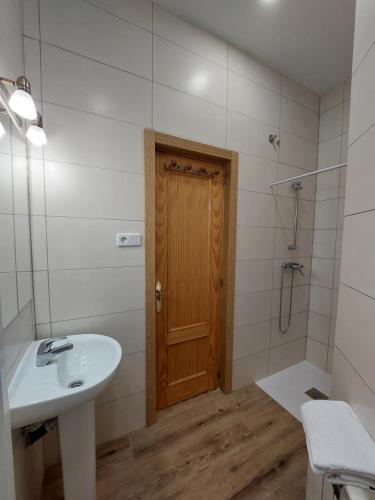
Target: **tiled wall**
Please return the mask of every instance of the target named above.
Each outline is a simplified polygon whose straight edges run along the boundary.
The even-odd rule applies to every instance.
[[[143,128],[147,127],[240,152],[234,356],[234,386],[238,387],[304,359],[305,355],[314,216],[315,184],[312,178],[302,192],[299,251],[292,254],[286,249],[292,238],[294,206],[293,192],[287,185],[272,193],[269,185],[271,181],[316,169],[319,117],[319,97],[301,86],[147,0],[108,1],[102,0],[39,0],[39,15],[37,0],[24,0],[26,69],[39,96],[49,140],[43,154],[32,157],[31,183],[37,330],[39,337],[70,333],[91,332],[106,333],[119,340],[126,354],[114,383],[97,401],[97,430],[99,442],[116,437],[145,424],[144,249],[118,249],[114,242],[115,232],[144,230]],[[306,266],[306,279],[298,281],[291,331],[284,337],[278,333],[277,324],[281,261],[291,257],[300,259]],[[267,140],[270,133],[280,134],[282,147],[276,151]]]
[[[26,141],[11,123],[10,118],[4,114],[0,114],[0,120],[7,133],[0,139],[0,345],[2,349],[3,372],[9,376],[16,366],[16,361],[26,343],[34,338],[32,306],[31,243],[30,244],[27,162]],[[7,0],[2,6],[2,14],[0,18],[0,25],[2,54],[0,62],[0,76],[13,79],[24,73],[21,2]]]
[[[357,0],[354,46],[349,138],[348,163],[344,224],[342,260],[333,372],[333,393],[335,398],[347,400],[351,405],[371,435],[375,440],[375,379],[374,364],[375,342],[374,330],[375,310],[375,202],[373,186],[375,182],[374,159],[375,119],[375,4],[369,0]]]
[[[306,359],[325,371],[332,372],[333,350],[336,320],[341,254],[343,218],[344,212],[346,168],[317,175],[314,237],[310,295],[307,348]],[[338,85],[323,95],[320,102],[320,114],[318,160],[318,170],[323,168],[347,162],[347,157],[350,99],[350,80]]]
[[[37,498],[41,487],[43,463],[40,444],[32,446],[26,452],[23,438],[20,431],[13,431],[12,436],[13,451],[10,444],[10,431],[7,394],[8,384],[24,351],[35,336],[32,294],[31,251],[29,220],[28,174],[27,144],[25,140],[11,123],[8,116],[0,113],[0,119],[6,130],[6,135],[0,139],[0,377],[1,393],[0,412],[0,468],[10,483],[13,483],[12,466],[13,462],[12,451],[14,456],[15,485],[11,484],[10,489],[14,488],[17,500]],[[1,2],[0,27],[0,76],[13,79],[24,73],[24,57],[22,27],[22,2],[18,0],[5,0]],[[9,498],[2,488],[6,486],[6,481],[3,476],[0,481],[0,498]]]

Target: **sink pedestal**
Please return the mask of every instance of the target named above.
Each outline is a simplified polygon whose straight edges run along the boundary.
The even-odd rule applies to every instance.
[[[95,437],[95,406],[93,400],[66,413],[62,414],[58,417],[63,476],[64,494],[65,500],[95,500],[96,496],[96,460]]]

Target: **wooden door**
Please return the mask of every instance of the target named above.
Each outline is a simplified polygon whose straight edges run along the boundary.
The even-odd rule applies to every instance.
[[[180,401],[217,387],[220,316],[222,277],[224,192],[225,169],[222,165],[168,153],[159,152],[156,158],[156,225],[155,236],[156,244],[155,255],[156,281],[159,289],[156,293],[156,301],[160,303],[156,313],[157,377],[157,408],[161,409]]]

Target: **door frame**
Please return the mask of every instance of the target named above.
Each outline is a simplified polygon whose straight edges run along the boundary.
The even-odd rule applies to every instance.
[[[155,300],[155,238],[156,160],[157,151],[188,155],[201,159],[221,163],[225,168],[223,255],[223,288],[221,312],[221,328],[219,334],[219,358],[218,363],[220,374],[218,385],[224,393],[230,393],[232,389],[233,337],[234,313],[234,293],[237,211],[238,161],[238,152],[216,147],[154,131],[149,129],[144,130],[145,176],[145,285],[146,307],[146,421],[148,426],[156,422],[156,323]]]

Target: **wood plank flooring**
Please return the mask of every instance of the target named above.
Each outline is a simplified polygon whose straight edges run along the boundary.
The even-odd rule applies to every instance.
[[[256,385],[252,385],[225,396],[218,390],[194,398],[164,410],[158,414],[158,422],[153,426],[133,432],[123,438],[99,447],[97,453],[97,500],[145,499],[150,500],[190,499],[209,500],[245,499],[258,500],[305,500],[307,457],[304,435],[301,424]],[[63,498],[61,471],[58,466],[47,471],[42,500],[55,500]]]

